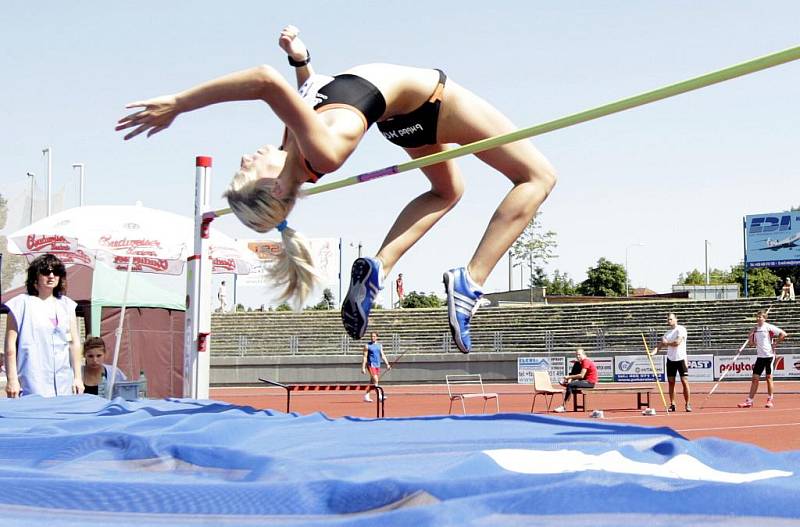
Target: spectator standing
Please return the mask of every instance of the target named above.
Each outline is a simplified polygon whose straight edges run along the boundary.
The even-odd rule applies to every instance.
[[[381,360],[386,364],[387,370],[391,370],[392,367],[383,352],[382,345],[378,341],[378,332],[372,332],[370,342],[364,346],[362,362],[362,373],[366,375],[368,370],[370,376],[371,384],[378,387],[381,373]],[[368,391],[364,396],[364,402],[373,402]]]
[[[84,389],[80,366],[81,348],[75,311],[76,303],[66,296],[66,270],[62,262],[53,254],[45,254],[34,259],[28,267],[26,282],[27,293],[16,296],[7,302],[9,312],[5,337],[5,360],[7,377],[6,392],[9,399],[32,394],[50,397],[83,393]]]
[[[752,369],[752,378],[749,394],[745,401],[737,405],[741,408],[747,408],[752,407],[759,384],[761,374],[764,373],[766,378],[768,394],[768,399],[765,406],[771,409],[774,405],[774,387],[772,371],[777,345],[787,337],[787,332],[767,322],[767,315],[763,310],[756,313],[757,325],[751,332],[748,339],[748,345],[756,347],[757,357]]]
[[[404,292],[403,276],[402,273],[399,273],[395,283],[396,290],[398,298],[397,304],[399,308],[403,308]]]
[[[222,280],[218,292],[219,308],[220,312],[224,313],[228,311],[227,295],[227,291],[226,282]]]
[[[692,409],[690,402],[690,388],[688,382],[688,374],[687,351],[686,347],[687,331],[685,327],[678,324],[678,319],[675,313],[669,313],[667,321],[670,328],[663,336],[654,353],[659,349],[667,349],[667,356],[666,371],[669,389],[670,406],[667,411],[672,412],[676,411],[675,396],[676,374],[680,373],[685,403],[685,410],[690,413]]]

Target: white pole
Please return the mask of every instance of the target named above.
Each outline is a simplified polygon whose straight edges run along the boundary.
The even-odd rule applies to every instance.
[[[709,243],[706,239],[704,244],[705,254],[705,282],[706,286],[710,285],[709,265],[708,262],[708,247]]]
[[[628,261],[628,252],[630,248],[637,247],[642,247],[646,245],[642,243],[636,243],[630,245],[626,247],[625,256],[625,296],[628,297],[629,295],[629,282]]]
[[[187,303],[185,328],[184,365],[184,391],[183,396],[198,399],[208,399],[209,393],[211,302],[211,284],[212,262],[210,257],[208,231],[209,225],[203,214],[210,211],[212,157],[198,156],[196,160],[195,221],[194,254],[189,257],[187,267]]]
[[[113,396],[113,390],[115,382],[120,347],[122,337],[124,320],[126,309],[130,278],[134,256],[129,255],[121,309],[119,323],[115,333],[116,338],[115,343],[112,365],[113,365],[111,378],[108,384],[106,398],[111,400]]]
[[[34,219],[34,203],[35,181],[35,174],[27,171],[27,176],[29,177],[31,182],[30,187],[30,205],[29,220],[29,224],[32,224]]]
[[[629,295],[629,284],[628,286],[629,281],[628,264],[628,249],[630,249],[626,247],[625,258],[625,296],[628,297]]]
[[[509,249],[508,256],[508,291],[511,291],[513,289],[512,278],[512,264],[513,266],[512,257],[512,253]]]
[[[83,207],[85,203],[84,198],[84,186],[85,182],[84,169],[84,163],[76,163],[72,165],[73,169],[79,168],[79,206]]]
[[[52,148],[49,146],[42,150],[43,155],[47,154],[47,164],[46,169],[47,173],[46,196],[46,209],[48,218],[52,213]]]
[[[339,271],[338,276],[339,282],[338,301],[338,305],[340,309],[342,306],[342,279],[343,249],[342,244],[343,242],[341,236],[339,239]]]

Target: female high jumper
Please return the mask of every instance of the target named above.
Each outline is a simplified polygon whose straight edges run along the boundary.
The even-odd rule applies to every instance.
[[[279,231],[286,251],[273,271],[274,278],[286,286],[282,299],[296,298],[301,304],[314,285],[316,275],[306,241],[285,222],[294,206],[303,183],[313,182],[343,166],[373,122],[389,141],[405,149],[412,159],[443,151],[449,143],[465,144],[514,131],[514,125],[492,105],[448,78],[441,70],[385,64],[358,65],[335,77],[315,74],[310,65],[310,53],[293,26],[285,27],[278,40],[295,70],[299,92],[268,64],[225,75],[178,93],[130,103],[126,107],[140,109],[118,120],[117,130],[133,129],[125,136],[126,141],[146,131],[148,137],[169,127],[178,115],[217,103],[246,100],[263,100],[286,126],[280,147],[265,145],[243,159],[224,195],[237,218],[256,232]],[[468,265],[444,272],[449,324],[456,345],[464,353],[471,351],[470,320],[479,305],[483,285],[491,271],[528,224],[557,181],[552,164],[526,139],[475,154],[478,158],[507,177],[513,186],[495,211]],[[456,163],[451,160],[422,168],[431,188],[414,199],[400,212],[375,257],[358,258],[353,264],[349,289],[342,306],[342,321],[349,336],[359,340],[367,329],[370,310],[383,281],[401,257],[458,202],[463,193],[463,181]]]

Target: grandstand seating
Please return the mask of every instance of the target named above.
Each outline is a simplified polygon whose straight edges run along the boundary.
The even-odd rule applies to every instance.
[[[472,334],[474,353],[502,352],[531,354],[542,353],[570,354],[579,345],[591,352],[601,351],[605,353],[640,351],[643,347],[640,334],[645,334],[650,344],[667,330],[666,313],[676,311],[680,323],[688,328],[688,345],[694,354],[706,349],[737,349],[755,323],[754,312],[772,306],[769,320],[795,336],[800,335],[800,303],[780,303],[768,298],[709,301],[676,300],[643,302],[625,301],[609,303],[482,308],[474,318]],[[361,353],[361,343],[350,339],[343,333],[339,311],[281,312],[247,312],[216,314],[212,317],[212,354],[218,356],[322,355]],[[369,331],[378,331],[387,353],[427,354],[455,350],[447,328],[445,308],[434,309],[377,310],[371,315]]]

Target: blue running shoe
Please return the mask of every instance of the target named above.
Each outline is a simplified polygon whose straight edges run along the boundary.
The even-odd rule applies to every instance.
[[[369,314],[378,292],[382,289],[380,276],[382,264],[378,259],[365,257],[356,259],[352,267],[350,287],[342,305],[341,315],[344,327],[348,335],[354,339],[361,339],[367,329]]]
[[[471,349],[470,320],[481,304],[480,300],[482,293],[469,277],[465,268],[457,268],[444,273],[443,278],[446,291],[449,325],[454,341],[462,353],[469,353]]]

